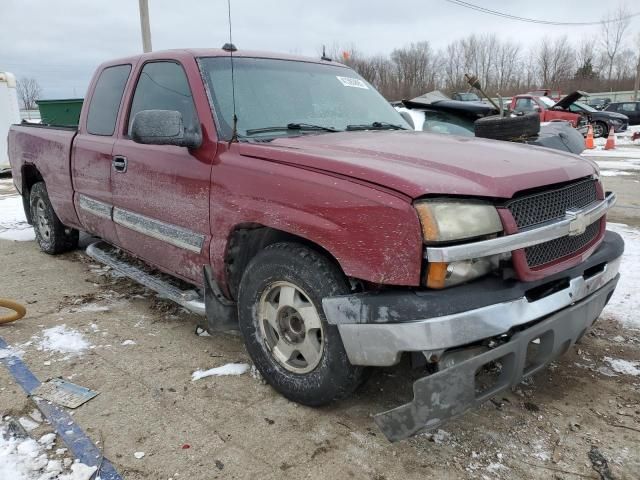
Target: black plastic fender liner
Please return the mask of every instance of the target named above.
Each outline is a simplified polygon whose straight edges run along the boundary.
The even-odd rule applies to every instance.
[[[203,266],[203,272],[205,287],[205,305],[207,324],[207,329],[209,332],[239,330],[237,306],[236,302],[232,301],[225,297],[212,275],[212,271],[210,266]]]

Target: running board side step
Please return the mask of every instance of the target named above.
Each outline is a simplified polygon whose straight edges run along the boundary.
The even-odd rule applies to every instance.
[[[119,273],[156,292],[162,297],[170,300],[180,305],[186,309],[194,313],[202,316],[206,316],[205,302],[202,296],[195,290],[182,290],[166,281],[146,272],[139,268],[131,264],[117,258],[112,254],[105,250],[109,245],[102,241],[98,241],[89,245],[86,250],[87,255],[93,259],[110,267]]]

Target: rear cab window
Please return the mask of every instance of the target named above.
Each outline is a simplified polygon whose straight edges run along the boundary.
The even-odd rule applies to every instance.
[[[88,112],[86,126],[87,132],[94,135],[109,136],[113,135],[124,90],[132,68],[130,64],[124,64],[105,68],[100,74],[93,92]]]
[[[134,117],[137,113],[144,110],[169,110],[181,112],[185,129],[191,129],[198,123],[198,119],[191,91],[186,74],[182,66],[174,61],[154,61],[144,65],[141,71],[131,104],[128,121],[127,133],[130,137]]]

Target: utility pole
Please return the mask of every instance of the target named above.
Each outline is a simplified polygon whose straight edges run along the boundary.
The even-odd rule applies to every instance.
[[[148,0],[139,0],[139,9],[141,28],[143,48],[143,53],[152,52],[151,36],[149,16]]]

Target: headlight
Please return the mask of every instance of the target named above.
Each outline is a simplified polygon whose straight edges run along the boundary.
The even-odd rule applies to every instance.
[[[502,232],[503,228],[496,208],[490,204],[465,200],[426,200],[415,204],[422,227],[424,242],[451,242],[491,235]],[[444,288],[466,282],[485,275],[498,267],[500,260],[507,259],[502,255],[467,260],[449,263],[430,262],[427,268],[425,283],[429,288]]]
[[[415,204],[422,227],[424,242],[446,242],[462,240],[497,233],[503,230],[501,220],[495,207],[484,203],[458,200],[426,200]]]

